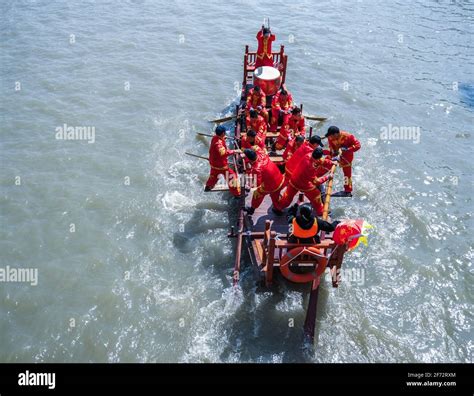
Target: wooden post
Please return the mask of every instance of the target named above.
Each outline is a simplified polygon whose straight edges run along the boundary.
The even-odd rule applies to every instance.
[[[314,342],[315,324],[317,312],[317,306],[319,290],[320,281],[320,277],[312,282],[308,307],[305,320],[304,329],[304,334],[306,342]],[[331,195],[332,191],[333,179],[331,179],[328,183],[326,199],[324,205],[322,220],[327,220]],[[331,169],[331,174],[333,175],[336,169],[336,165],[333,165]],[[322,232],[321,239],[322,241],[324,239],[324,235]]]
[[[276,232],[272,230],[268,249],[268,253],[266,271],[266,285],[267,287],[271,285],[272,284],[273,276],[273,268],[274,260],[275,248],[275,244]]]
[[[309,139],[311,139],[313,131],[313,127],[311,125],[309,132]]]
[[[268,253],[267,255],[268,250],[269,242],[271,234],[270,233],[271,222],[270,220],[266,220],[265,225],[265,229],[263,237],[263,246],[262,265],[264,269],[266,267],[268,263],[267,264]],[[255,242],[258,243],[258,242],[259,241]]]

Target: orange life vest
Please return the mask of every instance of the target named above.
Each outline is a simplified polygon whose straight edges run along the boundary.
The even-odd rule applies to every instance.
[[[300,227],[296,220],[296,218],[295,217],[292,221],[292,225],[291,234],[297,238],[311,238],[316,236],[318,232],[318,227],[317,220],[315,217],[314,222],[314,223],[311,228],[307,229],[304,229]]]

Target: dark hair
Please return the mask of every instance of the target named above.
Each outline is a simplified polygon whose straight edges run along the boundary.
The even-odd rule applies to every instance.
[[[295,115],[299,114],[301,113],[301,109],[299,107],[295,107],[292,111],[292,114]]]
[[[247,132],[247,136],[252,137],[256,137],[257,134],[256,131],[252,130],[250,130]]]
[[[256,85],[255,87],[254,85],[254,90],[258,92],[260,92],[261,89],[260,86]]]
[[[323,152],[322,148],[318,147],[316,148],[315,148],[312,154],[312,158],[316,160],[322,158],[323,154]]]
[[[325,135],[326,137],[337,134],[340,132],[339,128],[335,126],[330,126],[328,129],[327,133]]]
[[[255,151],[251,149],[245,149],[244,151],[244,155],[251,161],[255,161],[257,159],[257,155]]]
[[[298,207],[298,215],[304,219],[302,220],[309,221],[314,217],[313,214],[312,206],[308,203],[304,203]]]
[[[300,135],[298,135],[295,139],[296,142],[303,142],[305,140],[304,136]]]
[[[322,147],[323,146],[321,137],[317,135],[312,135],[309,141],[311,145],[315,145],[317,144]]]
[[[256,118],[258,116],[258,112],[254,109],[251,109],[249,113],[251,118]]]
[[[221,135],[225,134],[226,130],[224,126],[218,125],[220,126],[217,126],[215,131],[216,135],[221,136]]]

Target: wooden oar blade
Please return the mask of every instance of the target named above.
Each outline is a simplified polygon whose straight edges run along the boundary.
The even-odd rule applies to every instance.
[[[232,120],[233,119],[237,116],[233,115],[232,116],[228,116],[223,118],[212,120],[211,120],[208,122],[215,123],[220,123]]]
[[[320,121],[325,121],[329,118],[325,117],[315,116],[309,115],[305,115],[304,117],[309,120]]]

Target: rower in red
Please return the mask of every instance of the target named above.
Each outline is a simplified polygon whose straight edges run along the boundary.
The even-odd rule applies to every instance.
[[[280,114],[283,116],[282,126],[288,123],[293,105],[293,99],[291,94],[283,87],[273,96],[272,103],[272,115],[270,127],[270,131],[274,132],[277,130]]]
[[[254,190],[250,207],[246,207],[245,209],[249,214],[253,214],[256,208],[260,206],[265,196],[270,195],[273,204],[272,211],[278,215],[282,215],[282,212],[279,203],[280,192],[284,185],[284,177],[276,165],[271,160],[268,156],[262,157],[258,156],[254,150],[245,148],[244,153],[251,165],[250,174],[256,176],[257,186],[256,190]]]
[[[281,208],[285,208],[290,205],[295,195],[300,191],[307,197],[319,217],[323,214],[323,206],[321,198],[321,192],[319,188],[321,185],[333,177],[333,175],[327,173],[332,169],[333,162],[327,158],[323,158],[323,152],[322,148],[315,148],[310,157],[304,157],[293,173],[279,203]]]
[[[272,42],[276,40],[276,35],[272,34],[270,28],[262,27],[262,29],[258,32],[256,37],[258,42],[258,46],[255,67],[256,68],[263,66],[269,66],[273,67]]]
[[[209,151],[210,175],[206,183],[205,191],[211,191],[212,189],[217,183],[219,175],[224,175],[229,187],[229,191],[236,197],[240,196],[241,191],[238,177],[234,170],[231,169],[228,164],[228,156],[236,153],[240,153],[242,150],[231,150],[226,147],[226,129],[222,126],[218,126],[215,131],[215,136],[212,138]]]
[[[253,109],[249,111],[249,115],[246,119],[246,122],[247,130],[253,130],[257,132],[257,136],[258,136],[262,139],[266,139],[267,124],[263,117],[258,114],[257,110]]]
[[[279,135],[276,141],[275,148],[279,150],[283,149],[287,144],[289,140],[298,136],[305,136],[306,132],[305,120],[299,107],[292,108],[293,109],[287,123],[284,123],[281,128]]]
[[[244,149],[248,148],[255,149],[256,146],[262,149],[265,149],[265,141],[259,136],[257,136],[257,133],[253,130],[249,130],[246,135],[244,135],[241,139],[241,148]]]
[[[316,147],[323,147],[322,141],[321,137],[317,135],[313,135],[309,140],[304,142],[285,163],[285,173],[287,184],[290,179],[293,173],[300,163],[307,157],[311,157],[312,153]]]
[[[338,127],[334,126],[330,126],[325,136],[328,138],[329,147],[331,151],[331,155],[334,156],[338,155],[340,149],[341,153],[339,160],[339,164],[343,171],[344,177],[344,196],[351,197],[352,195],[352,163],[354,155],[353,153],[359,150],[362,146],[355,136],[345,131],[340,131]]]
[[[263,91],[260,86],[255,86],[254,88],[250,89],[247,95],[246,109],[247,113],[252,109],[256,109],[259,115],[263,117],[266,122],[268,123],[269,116],[266,107],[266,95]]]
[[[289,161],[297,149],[301,147],[304,143],[305,142],[305,138],[303,136],[299,135],[295,138],[289,141],[283,154],[283,159],[285,163]]]

